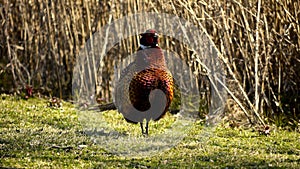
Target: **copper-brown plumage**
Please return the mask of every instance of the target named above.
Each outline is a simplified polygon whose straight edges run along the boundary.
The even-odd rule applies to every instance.
[[[140,35],[142,36],[140,42],[141,46],[138,50],[135,60],[122,71],[121,75],[116,87],[115,100],[116,106],[128,122],[141,123],[142,134],[148,134],[148,122],[151,120],[159,120],[167,111],[173,98],[173,90],[174,84],[172,76],[166,65],[166,61],[161,48],[158,45],[158,36],[155,30],[151,29]],[[146,120],[145,132],[144,133],[143,121]]]

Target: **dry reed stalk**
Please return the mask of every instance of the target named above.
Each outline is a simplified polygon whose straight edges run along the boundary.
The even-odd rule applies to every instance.
[[[265,123],[264,117],[271,117],[285,115],[299,120],[299,91],[300,39],[299,11],[300,2],[289,0],[285,1],[279,0],[263,1],[259,0],[243,1],[239,0],[227,1],[223,0],[197,1],[180,0],[132,1],[107,0],[101,1],[94,0],[88,1],[45,1],[38,0],[34,1],[13,0],[9,2],[5,0],[0,7],[1,30],[0,35],[0,63],[1,67],[0,74],[7,81],[0,81],[1,91],[9,91],[13,85],[18,90],[28,84],[32,85],[41,92],[68,98],[71,92],[71,79],[79,52],[91,36],[103,26],[127,15],[142,12],[166,13],[179,16],[198,26],[202,25],[201,29],[205,30],[220,52],[220,58],[224,63],[228,80],[227,85],[228,92],[246,114],[252,119],[257,118],[260,123]],[[90,66],[87,73],[90,78],[97,79],[98,85],[97,93],[107,101],[111,101],[113,89],[109,82],[114,78],[114,63],[119,64],[121,59],[134,53],[138,44],[136,36],[121,41],[114,48],[109,50],[106,58],[114,58],[114,60],[107,59],[103,61],[107,66],[100,74],[97,67],[93,67],[95,60],[85,60],[84,63]],[[162,46],[166,49],[176,52],[190,67],[198,82],[195,87],[207,86],[206,82],[201,81],[207,74],[203,60],[200,56],[195,56],[188,44],[178,43],[174,37],[162,37]],[[87,90],[89,86],[84,83],[80,83],[82,90]],[[128,28],[137,28],[141,22],[134,25],[128,25]],[[80,76],[78,81],[84,81],[85,77]],[[114,28],[121,31],[121,26]],[[97,52],[97,48],[91,51]],[[129,63],[123,63],[123,67]],[[182,31],[185,26],[181,25]]]

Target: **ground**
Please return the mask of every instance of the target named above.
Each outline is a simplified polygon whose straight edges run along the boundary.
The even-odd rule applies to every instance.
[[[126,157],[114,155],[104,149],[99,145],[94,143],[84,132],[74,107],[71,103],[66,102],[62,102],[62,107],[50,107],[48,99],[32,98],[25,100],[17,96],[10,96],[2,94],[0,97],[0,136],[0,167],[29,168],[105,168],[216,168],[297,168],[300,162],[300,133],[295,131],[289,131],[274,127],[271,127],[270,135],[264,135],[252,129],[232,128],[226,123],[221,123],[208,137],[198,137],[199,133],[206,129],[201,121],[196,122],[186,138],[183,139],[181,143],[171,149],[151,157]],[[123,120],[116,112],[110,118],[117,116],[116,119]],[[138,125],[130,124],[129,127],[140,129]],[[163,121],[152,126],[164,125]]]

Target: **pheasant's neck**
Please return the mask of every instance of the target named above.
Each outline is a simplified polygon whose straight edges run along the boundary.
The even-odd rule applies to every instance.
[[[140,47],[142,50],[150,48],[152,46],[146,46],[141,44]]]
[[[159,68],[163,69],[166,68],[166,64],[162,49],[159,47],[154,47],[156,48],[151,48],[143,49],[139,50],[137,56],[136,60],[137,64],[140,68]]]
[[[151,48],[153,46],[146,46],[142,44],[140,44],[140,47],[142,50]],[[156,44],[156,47],[158,47],[158,44]]]

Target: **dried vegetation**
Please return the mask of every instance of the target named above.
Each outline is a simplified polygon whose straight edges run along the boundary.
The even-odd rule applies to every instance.
[[[66,0],[46,1],[36,0],[32,1],[18,0],[0,1],[0,92],[15,92],[30,84],[39,93],[51,94],[63,98],[70,98],[72,86],[72,73],[76,62],[76,58],[88,39],[95,32],[108,23],[124,16],[140,12],[149,12],[173,14],[185,19],[198,26],[202,25],[211,39],[216,45],[221,54],[220,58],[226,67],[227,84],[231,98],[228,110],[239,110],[253,122],[266,123],[273,122],[279,125],[291,125],[295,127],[299,124],[300,100],[300,25],[299,21],[300,15],[300,2],[291,0],[271,0],[267,1],[255,0],[246,1],[240,0],[201,0],[197,1],[178,0],[134,1],[102,0],[78,1]],[[199,80],[200,88],[207,88],[207,83],[202,76],[200,63],[192,57],[188,44],[175,43],[174,37],[164,37],[162,44],[163,48],[175,51],[189,64]],[[114,62],[105,59],[107,68],[103,73],[98,95],[106,101],[111,101],[111,90],[108,79],[112,79],[113,74]],[[107,55],[115,55],[119,58],[125,54],[132,54],[137,48],[136,36],[122,41],[114,48]]]

